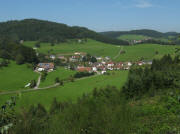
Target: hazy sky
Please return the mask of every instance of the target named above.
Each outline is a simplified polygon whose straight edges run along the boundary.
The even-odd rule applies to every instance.
[[[143,29],[145,28],[158,30],[164,32],[171,31],[175,31],[180,32],[180,0],[0,0],[0,21],[4,21],[17,19],[34,18],[47,20],[54,21],[71,25],[85,26],[96,31],[122,30]]]

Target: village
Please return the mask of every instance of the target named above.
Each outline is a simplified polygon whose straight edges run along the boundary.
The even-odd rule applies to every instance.
[[[140,66],[145,65],[151,65],[152,63],[152,61],[142,61],[132,62],[128,61],[124,62],[115,62],[109,57],[108,56],[104,57],[92,56],[83,52],[75,52],[75,53],[69,56],[59,55],[51,55],[49,56],[50,62],[43,63],[39,63],[36,68],[35,70],[39,72],[45,71],[50,72],[54,70],[56,65],[53,61],[58,60],[65,64],[64,65],[65,69],[69,69],[78,71],[79,72],[86,72],[91,73],[93,72],[99,74],[104,74],[108,71],[119,70],[128,70],[130,69],[132,65],[136,65]],[[48,58],[47,55],[46,58]]]

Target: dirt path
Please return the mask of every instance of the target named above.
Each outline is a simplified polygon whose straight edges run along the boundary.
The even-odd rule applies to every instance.
[[[121,47],[119,52],[118,53],[113,59],[115,59],[119,57],[121,53],[121,52],[123,49],[123,47]]]
[[[37,86],[37,88],[20,90],[14,91],[4,92],[0,93],[0,95],[4,95],[13,94],[20,93],[29,92],[33,91],[44,90],[57,87],[59,86],[59,83],[55,83],[57,84],[52,85],[42,88],[38,88],[40,86]],[[81,78],[77,79],[74,80],[77,81],[90,78],[100,76],[98,75],[93,75],[95,76]],[[39,80],[41,76],[40,74],[40,77],[37,79]]]
[[[34,88],[34,89],[38,89],[39,86],[41,81],[41,76],[42,78],[41,72],[36,85]]]

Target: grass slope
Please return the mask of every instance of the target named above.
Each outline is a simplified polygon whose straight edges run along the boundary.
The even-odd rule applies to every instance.
[[[95,87],[98,88],[104,87],[108,85],[110,85],[118,87],[120,89],[124,84],[127,78],[128,72],[129,71],[115,71],[117,72],[110,74],[112,75],[104,75],[88,77],[80,80],[74,81],[76,82],[67,83],[66,82],[64,86],[62,86],[50,89],[44,90],[35,91],[31,92],[23,93],[17,103],[18,105],[18,107],[23,107],[21,106],[28,107],[33,104],[37,104],[40,103],[46,106],[48,109],[54,97],[56,97],[58,101],[65,101],[70,100],[74,101],[79,97],[83,95],[84,93],[88,93],[92,91]],[[10,96],[14,96],[12,95],[1,95],[0,98],[0,104],[1,104],[7,100],[8,100]]]
[[[0,92],[2,91],[17,90],[24,89],[24,86],[32,80],[35,79],[35,81],[38,77],[38,74],[34,73],[32,70],[27,68],[26,65],[18,65],[14,62],[12,62],[7,66],[9,67],[6,67],[0,68]]]
[[[163,55],[168,54],[174,55],[175,53],[175,48],[180,47],[178,46],[159,45],[157,44],[139,44],[141,45],[128,46],[124,46],[123,49],[127,53],[123,54],[122,54],[115,60],[120,61],[136,61],[142,58],[142,57],[146,60],[151,60],[155,58],[161,58]],[[156,51],[158,51],[158,54],[155,54]]]
[[[76,72],[77,71],[68,70],[63,68],[59,68],[54,71],[49,73],[48,74],[46,78],[45,81],[44,81],[40,83],[40,87],[47,87],[47,86],[55,84],[55,78],[58,77],[59,77],[60,80],[63,80],[69,78],[70,76],[75,74]]]
[[[125,34],[127,35],[122,35],[118,37],[118,39],[130,41],[135,40],[143,40],[149,37],[147,36],[139,35]]]
[[[174,55],[175,49],[176,48],[180,46],[164,46],[156,44],[144,44],[132,46],[117,46],[103,43],[92,40],[89,39],[87,43],[81,44],[73,42],[64,43],[60,44],[56,44],[55,46],[52,46],[48,43],[42,43],[40,48],[37,49],[37,51],[43,53],[48,54],[48,51],[50,51],[50,54],[71,54],[75,52],[86,52],[96,56],[107,56],[111,57],[114,61],[136,61],[142,58],[142,57],[147,60],[151,60],[154,58],[159,58],[163,56],[161,55],[168,54]],[[25,45],[33,48],[36,42],[25,42]],[[121,47],[127,52],[124,54],[120,54],[115,60],[114,57],[118,54],[121,49]],[[157,55],[155,55],[156,50],[157,51],[160,53]]]
[[[41,47],[37,49],[37,51],[43,53],[48,54],[48,52],[49,50],[51,54],[73,54],[75,52],[84,52],[89,53],[93,55],[100,56],[109,56],[113,57],[114,56],[118,53],[119,49],[117,46],[109,44],[107,44],[100,42],[89,39],[86,43],[81,44],[74,41],[70,41],[65,43],[57,44],[55,46],[51,46],[50,43],[41,43]],[[24,43],[25,45],[30,47],[34,47],[34,46],[36,42],[29,42],[29,41]]]

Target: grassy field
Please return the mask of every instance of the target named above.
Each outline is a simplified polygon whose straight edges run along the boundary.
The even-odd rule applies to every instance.
[[[40,48],[37,49],[38,52],[41,52],[47,54],[49,50],[50,52],[50,54],[71,54],[75,52],[86,52],[92,54],[90,55],[99,56],[107,56],[111,57],[112,60],[117,61],[136,61],[142,58],[142,57],[146,60],[151,60],[154,58],[159,58],[163,56],[165,54],[169,54],[174,55],[175,49],[176,48],[180,46],[164,46],[156,44],[144,44],[132,46],[119,46],[107,44],[99,42],[92,40],[88,40],[88,42],[81,44],[73,42],[58,44],[57,44],[54,46],[52,46],[48,43],[42,43]],[[119,52],[122,48],[127,52],[124,54],[120,54],[115,60],[114,58]],[[34,47],[35,42],[25,42],[25,45],[30,47]],[[157,50],[159,53],[157,56],[155,53]]]
[[[76,42],[70,41],[66,43],[56,44],[55,46],[51,46],[51,44],[49,43],[41,43],[41,47],[37,49],[37,51],[45,54],[49,54],[48,53],[49,50],[50,54],[73,54],[75,52],[84,52],[92,54],[90,55],[99,56],[108,56],[112,57],[116,55],[119,51],[121,49],[114,45],[102,43],[97,41],[91,40],[90,39],[86,42],[81,44]],[[34,47],[34,46],[36,42],[28,42],[30,41],[26,42],[23,44],[30,47]]]
[[[141,44],[139,45],[129,46],[125,46],[124,45],[123,50],[125,50],[125,54],[118,55],[120,56],[115,60],[120,61],[136,61],[141,59],[142,58],[146,60],[151,60],[155,58],[161,58],[163,55],[168,54],[175,55],[175,48],[180,47],[178,46],[167,46],[166,44],[166,46],[155,44]],[[156,50],[159,53],[157,54],[156,55]]]
[[[17,90],[24,89],[24,86],[30,82],[30,81],[34,79],[36,80],[38,78],[38,74],[33,72],[30,68],[29,70],[26,65],[18,65],[14,62],[12,62],[7,66],[9,67],[6,67],[0,68],[0,92],[3,91]]]
[[[118,39],[131,41],[134,40],[143,40],[149,37],[141,35],[136,35],[128,34],[126,35],[122,35],[118,37]]]
[[[75,74],[76,72],[77,71],[67,70],[63,68],[59,68],[54,71],[49,73],[48,74],[46,78],[45,81],[41,82],[40,87],[47,87],[47,86],[55,84],[55,78],[58,77],[59,77],[60,80],[66,79],[70,77],[70,76]]]
[[[31,92],[23,93],[19,96],[21,96],[17,103],[18,104],[18,108],[23,106],[24,107],[28,107],[33,104],[37,104],[40,103],[46,106],[46,108],[49,108],[50,105],[54,97],[55,97],[60,101],[65,101],[70,100],[74,102],[77,98],[82,96],[85,93],[90,93],[95,87],[98,88],[104,87],[108,85],[115,86],[120,89],[124,84],[127,78],[128,72],[129,71],[116,71],[115,73],[111,73],[111,75],[102,75],[89,77],[78,80],[74,82],[67,83],[66,82],[64,86],[62,86],[50,89],[44,90],[35,91]],[[11,95],[1,95],[0,98],[0,104],[1,104],[10,98],[10,96],[13,96],[13,94]]]

